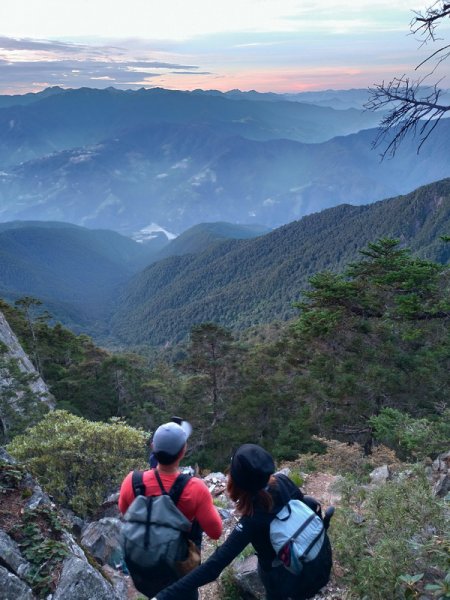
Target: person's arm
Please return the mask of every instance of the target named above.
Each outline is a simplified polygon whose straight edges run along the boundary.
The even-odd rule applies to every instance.
[[[157,600],[178,600],[184,597],[186,593],[198,588],[216,579],[227,565],[251,542],[251,530],[250,523],[240,521],[226,540],[207,560],[207,561],[173,584],[163,590],[156,596]]]
[[[197,508],[195,518],[198,522],[202,530],[211,538],[215,540],[219,539],[222,532],[222,520],[215,506],[214,506],[212,497],[206,485],[202,481],[201,484],[196,491],[197,495]]]
[[[122,514],[124,514],[135,498],[134,493],[132,486],[132,471],[125,478],[121,486],[118,503],[119,509]]]

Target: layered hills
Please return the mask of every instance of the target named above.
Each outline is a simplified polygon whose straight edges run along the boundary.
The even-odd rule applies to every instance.
[[[378,119],[375,115],[354,109],[343,111],[302,103],[286,101],[281,95],[277,102],[269,101],[254,102],[245,98],[231,101],[224,95],[201,95],[193,93],[167,90],[159,88],[121,91],[111,88],[102,90],[87,88],[67,90],[52,87],[50,91],[36,95],[35,102],[32,95],[8,97],[0,102],[0,168],[20,162],[41,157],[51,152],[99,142],[126,131],[135,131],[152,124],[161,123],[209,125],[214,132],[262,140],[286,138],[307,142],[320,142],[337,135],[344,135],[375,125]]]
[[[269,232],[263,226],[237,225],[221,222],[198,224],[170,242],[162,234],[149,244],[138,243],[113,231],[88,229],[64,223],[42,222],[11,222],[0,225],[0,296],[12,301],[24,295],[38,297],[54,316],[78,331],[84,331],[101,339],[118,339],[123,344],[148,343],[156,345],[174,342],[184,338],[193,324],[211,320],[236,329],[292,317],[296,312],[292,305],[297,300],[312,274],[325,269],[338,270],[358,256],[358,251],[379,237],[396,237],[424,257],[444,262],[449,260],[449,247],[440,242],[439,235],[448,234],[450,219],[450,178],[421,188],[413,193],[368,205],[356,206],[345,204],[313,214]]]
[[[222,135],[207,125],[159,123],[122,134],[98,144],[58,152],[40,159],[26,162],[0,173],[1,218],[5,220],[24,219],[63,220],[94,228],[108,228],[130,235],[153,222],[176,234],[198,223],[207,221],[252,222],[271,227],[279,226],[313,212],[342,203],[362,204],[411,191],[421,185],[450,176],[449,152],[450,120],[443,120],[433,132],[433,143],[425,144],[418,157],[415,139],[407,138],[393,159],[382,161],[371,147],[376,131],[367,130],[321,143],[307,144],[285,139],[260,141]],[[59,94],[48,99],[59,99]],[[237,102],[222,100],[233,105]]]
[[[446,263],[450,257],[450,249],[438,237],[449,232],[450,214],[450,178],[424,187],[410,194],[363,206],[342,205],[311,215],[252,240],[230,240],[215,244],[200,253],[171,257],[153,264],[130,280],[119,300],[119,308],[112,322],[115,334],[125,343],[165,344],[178,341],[186,336],[193,324],[208,321],[213,321],[229,327],[242,328],[279,319],[286,319],[297,313],[292,304],[300,299],[301,292],[311,275],[322,270],[341,270],[347,262],[357,258],[358,252],[370,242],[382,237],[398,238],[420,256]]]

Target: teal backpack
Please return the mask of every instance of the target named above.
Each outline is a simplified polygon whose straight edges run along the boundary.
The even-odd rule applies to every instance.
[[[313,562],[319,555],[325,543],[330,520],[334,512],[334,507],[328,508],[323,518],[320,503],[312,497],[304,496],[302,500],[290,498],[282,478],[277,478],[284,505],[273,518],[270,525],[270,540],[273,548],[278,558],[289,571],[295,575],[300,575],[307,564]]]

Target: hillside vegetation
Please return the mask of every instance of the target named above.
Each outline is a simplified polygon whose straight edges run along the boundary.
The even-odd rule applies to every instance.
[[[394,240],[384,238],[371,243],[340,273],[325,271],[314,274],[298,308],[298,316],[287,326],[263,330],[258,340],[237,341],[231,331],[213,322],[193,326],[188,343],[150,360],[131,354],[112,354],[98,348],[85,336],[78,336],[59,325],[49,325],[48,318],[30,298],[13,307],[1,301],[0,307],[55,395],[58,411],[29,415],[34,426],[24,431],[22,422],[8,423],[15,416],[2,408],[2,443],[9,442],[7,449],[23,462],[56,500],[84,515],[95,515],[101,503],[131,467],[144,464],[149,433],[175,413],[190,419],[195,429],[189,441],[188,463],[214,470],[225,468],[234,449],[243,442],[260,443],[280,461],[294,460],[294,480],[313,470],[339,474],[340,506],[330,532],[339,569],[336,576],[339,587],[344,586],[349,598],[375,600],[427,597],[446,598],[450,584],[444,573],[448,562],[445,502],[432,494],[431,487],[439,477],[441,497],[449,488],[435,464],[449,464],[449,457],[429,462],[444,450],[450,438],[450,326],[450,266],[418,257]],[[41,578],[29,582],[40,598],[52,591],[49,546],[37,529],[30,530],[28,513],[22,511],[24,526],[9,502],[5,512],[7,529],[22,548],[37,548],[30,559]],[[10,500],[24,469],[0,465],[0,486]],[[367,485],[371,468],[382,465],[390,478],[383,485]],[[447,235],[426,245],[445,256],[448,248]],[[24,533],[31,531],[31,542]]]
[[[144,243],[139,243],[114,231],[89,229],[61,222],[27,221],[0,223],[0,296],[12,301],[23,296],[38,297],[46,309],[58,320],[78,331],[87,331],[92,335],[105,339],[109,335],[108,319],[116,301],[120,284],[126,282],[133,274],[162,257],[204,250],[213,243],[227,239],[245,239],[255,237],[267,232],[267,228],[259,226],[212,223],[200,224],[176,238],[170,244],[165,234],[157,234]]]
[[[301,290],[307,286],[309,277],[320,270],[341,271],[348,262],[357,258],[359,250],[378,237],[397,238],[420,256],[445,264],[450,258],[450,249],[439,241],[439,236],[448,233],[450,218],[450,178],[416,190],[410,194],[364,206],[344,205],[311,215],[256,239],[216,243],[201,253],[168,258],[151,266],[132,278],[118,299],[118,308],[112,323],[116,335],[127,344],[160,344],[173,343],[186,337],[192,324],[211,321],[233,328],[246,328],[253,325],[291,318],[295,315],[294,302],[300,300]]]
[[[150,258],[154,252],[151,247],[141,245],[113,231],[88,229],[61,223],[15,222],[0,224],[0,294],[5,298],[12,300],[28,295],[39,297],[55,317],[76,328],[89,327],[95,332],[97,322],[107,320],[118,285],[125,282],[135,272],[150,262]],[[99,325],[97,332],[103,328]]]
[[[181,412],[193,422],[195,433],[191,445],[192,459],[214,468],[221,468],[235,446],[245,440],[263,444],[280,459],[293,458],[303,451],[321,448],[312,435],[317,434],[372,444],[372,428],[368,420],[385,408],[398,409],[416,419],[429,419],[427,438],[446,439],[448,432],[440,426],[449,420],[446,404],[450,389],[449,267],[414,256],[391,239],[369,244],[358,261],[349,265],[341,275],[323,271],[313,277],[301,303],[299,317],[274,336],[238,343],[231,331],[215,323],[202,323],[192,328],[187,346],[173,349],[171,361],[161,353],[150,361],[132,354],[111,354],[98,348],[85,336],[77,336],[58,325],[50,327],[44,318],[31,319],[21,306],[14,308],[3,303],[2,310],[27,349],[34,357],[59,406],[91,419],[103,420],[119,416],[150,430],[159,422]]]

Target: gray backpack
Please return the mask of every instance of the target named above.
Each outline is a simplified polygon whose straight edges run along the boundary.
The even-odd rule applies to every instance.
[[[125,561],[136,588],[143,593],[154,595],[164,587],[178,578],[177,564],[186,559],[188,552],[188,534],[191,529],[191,522],[182,514],[176,506],[184,488],[190,479],[190,475],[182,474],[178,476],[169,492],[164,489],[159,474],[155,468],[154,473],[162,492],[161,496],[145,496],[145,487],[143,483],[143,472],[134,470],[132,478],[133,489],[136,497],[125,514],[122,535],[123,548]]]

